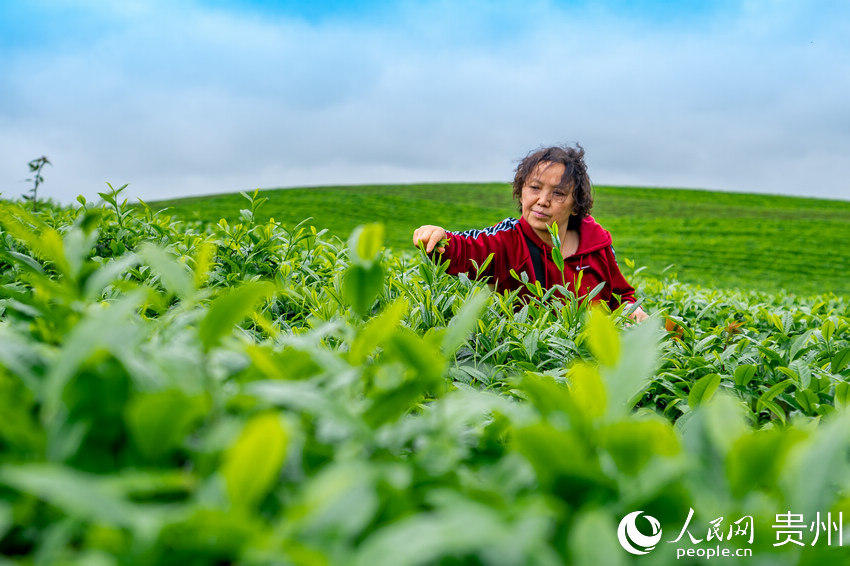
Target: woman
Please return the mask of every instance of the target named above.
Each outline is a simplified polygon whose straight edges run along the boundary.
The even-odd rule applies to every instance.
[[[604,284],[594,299],[605,301],[613,311],[623,302],[635,303],[634,290],[621,273],[615,259],[611,235],[589,215],[593,201],[591,184],[587,175],[583,147],[575,147],[549,147],[530,153],[517,167],[513,185],[513,195],[518,204],[521,215],[519,219],[509,218],[487,229],[461,232],[449,232],[439,226],[424,225],[414,230],[413,241],[416,246],[421,241],[429,254],[435,250],[441,254],[443,260],[449,260],[448,274],[475,274],[475,263],[481,266],[492,252],[493,259],[481,275],[489,276],[498,290],[525,289],[525,285],[510,274],[511,270],[520,273],[525,272],[532,283],[539,280],[543,287],[563,284],[581,298],[600,284]],[[559,243],[564,263],[563,274],[552,258],[552,247]],[[629,316],[637,322],[647,319],[647,315],[639,306]],[[557,222],[559,241],[554,242],[549,230]],[[444,239],[449,240],[443,245],[439,243]]]

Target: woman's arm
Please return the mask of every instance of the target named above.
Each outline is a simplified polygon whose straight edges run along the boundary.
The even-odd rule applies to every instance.
[[[453,275],[464,273],[471,277],[493,276],[497,265],[504,265],[510,249],[516,248],[510,234],[516,221],[512,219],[507,219],[485,230],[470,230],[463,232],[450,232],[439,226],[424,225],[414,230],[413,241],[417,246],[421,241],[430,257],[438,253],[440,262],[448,262],[447,273]],[[493,257],[485,269],[479,270],[492,253]]]

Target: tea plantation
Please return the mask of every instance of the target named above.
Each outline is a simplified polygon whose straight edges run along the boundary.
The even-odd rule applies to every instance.
[[[703,564],[712,557],[754,565],[850,564],[843,521],[850,520],[850,303],[840,292],[809,296],[697,286],[623,259],[623,270],[636,286],[651,319],[638,326],[562,289],[567,301],[535,289],[531,300],[490,293],[485,282],[452,277],[406,244],[409,222],[427,213],[399,209],[382,193],[387,214],[346,234],[347,243],[320,228],[291,221],[255,193],[210,223],[183,221],[151,206],[129,207],[118,189],[101,195],[104,201],[65,208],[0,201],[0,564],[189,565],[424,565],[428,564],[549,565]],[[598,216],[619,238],[633,213],[604,208],[600,195]],[[827,225],[847,213],[812,205]],[[753,213],[726,207],[727,217],[704,218],[716,224]],[[801,246],[818,247],[809,228],[795,231]],[[664,224],[635,230],[663,242]],[[777,266],[753,264],[737,249],[734,262],[771,271]],[[451,206],[425,198],[438,220]],[[666,238],[681,239],[692,227],[682,222]],[[771,212],[762,226],[783,223]],[[819,281],[828,290],[845,284]],[[354,208],[335,201],[342,214]]]
[[[656,277],[673,274],[677,280],[709,288],[736,288],[807,295],[831,292],[850,298],[850,253],[846,252],[850,236],[850,202],[770,195],[741,194],[706,191],[599,186],[595,190],[594,217],[613,234],[615,249],[619,257],[629,257]],[[293,225],[309,217],[312,223],[345,240],[357,225],[378,221],[386,226],[386,244],[396,252],[410,250],[412,231],[421,224],[436,224],[455,230],[486,227],[518,214],[507,183],[332,187],[272,190],[261,193],[269,199],[259,212],[258,220],[274,219]],[[224,217],[230,222],[239,221],[239,210],[245,208],[245,200],[240,194],[196,197],[150,203],[156,209],[169,207],[169,212],[182,219],[215,222]]]

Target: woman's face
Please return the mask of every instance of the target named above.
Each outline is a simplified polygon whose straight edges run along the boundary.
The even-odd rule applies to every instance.
[[[569,217],[573,214],[574,200],[571,188],[560,188],[559,185],[566,168],[562,163],[540,162],[528,177],[523,186],[521,196],[521,208],[522,216],[545,242],[550,242],[547,227],[556,221],[562,234],[568,223]]]

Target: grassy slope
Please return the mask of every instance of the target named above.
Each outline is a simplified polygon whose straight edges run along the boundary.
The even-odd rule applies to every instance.
[[[850,241],[850,202],[689,190],[616,187],[597,187],[593,215],[612,232],[618,258],[630,258],[658,276],[670,263],[679,280],[708,286],[776,291],[782,288],[801,295],[829,291],[850,296],[850,257],[845,244]],[[412,230],[422,224],[431,223],[458,230],[488,226],[517,213],[505,183],[327,187],[262,191],[269,200],[258,212],[258,219],[272,218],[290,225],[312,216],[311,223],[343,238],[358,224],[380,220],[387,226],[387,244],[396,249],[409,249]],[[154,208],[174,207],[174,214],[182,218],[215,221],[222,217],[234,222],[248,202],[239,194],[187,198],[151,203]]]

